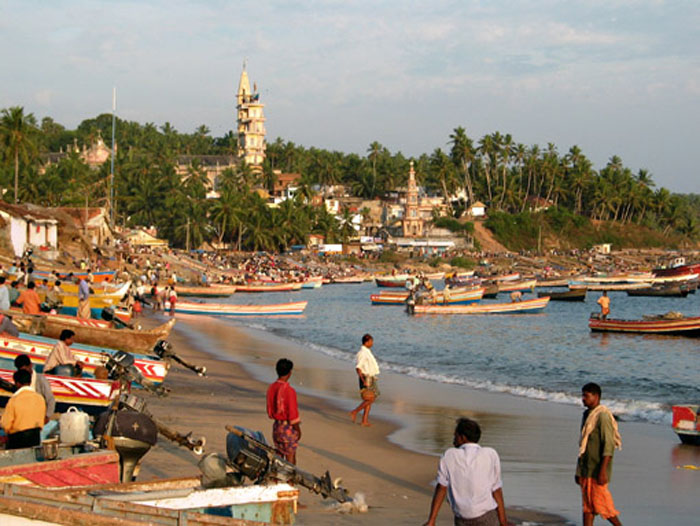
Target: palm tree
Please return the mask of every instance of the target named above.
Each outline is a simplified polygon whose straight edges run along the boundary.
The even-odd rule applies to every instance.
[[[5,146],[11,154],[14,162],[14,202],[18,203],[19,163],[22,158],[26,163],[36,150],[34,139],[37,133],[37,121],[32,113],[25,115],[23,107],[16,106],[8,109],[3,109],[0,119],[0,135]]]
[[[368,154],[368,158],[371,163],[372,167],[372,177],[371,196],[369,197],[374,197],[375,193],[376,186],[377,180],[377,162],[381,154],[386,150],[379,142],[375,141],[369,145],[367,150]]]
[[[450,154],[454,163],[461,167],[465,182],[465,186],[468,198],[470,204],[474,202],[474,194],[472,181],[469,169],[470,165],[474,158],[474,150],[472,140],[466,134],[464,127],[457,127],[450,136],[450,143],[452,146]]]

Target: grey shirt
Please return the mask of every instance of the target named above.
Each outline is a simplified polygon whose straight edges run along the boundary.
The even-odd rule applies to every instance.
[[[56,405],[55,398],[52,392],[49,382],[44,375],[33,371],[32,376],[32,384],[31,384],[35,391],[43,397],[46,403],[46,417],[49,418],[54,414]]]

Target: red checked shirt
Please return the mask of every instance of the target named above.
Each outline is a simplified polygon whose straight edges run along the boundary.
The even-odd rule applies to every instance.
[[[291,424],[296,424],[300,422],[296,392],[287,382],[277,380],[268,388],[267,395],[267,411],[269,418],[280,421],[285,421]]]

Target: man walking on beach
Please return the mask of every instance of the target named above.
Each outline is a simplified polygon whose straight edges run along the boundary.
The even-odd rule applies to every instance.
[[[621,448],[621,439],[615,419],[608,408],[600,404],[601,390],[599,384],[589,383],[582,387],[582,402],[587,409],[583,414],[578,458],[575,479],[576,483],[581,486],[582,495],[583,521],[583,526],[592,526],[595,515],[599,515],[615,526],[620,526],[619,513],[615,508],[613,500],[608,488],[611,477],[614,448]]]
[[[482,433],[478,423],[468,418],[459,418],[454,434],[454,447],[447,450],[439,461],[437,483],[431,504],[429,518],[424,526],[434,526],[441,506],[446,495],[452,507],[455,526],[504,526],[508,524],[503,496],[499,456],[494,449],[477,445]]]
[[[359,384],[362,401],[359,406],[349,413],[354,424],[359,412],[364,410],[361,425],[367,427],[371,426],[368,420],[371,406],[379,395],[379,391],[377,377],[380,372],[378,365],[374,356],[371,351],[373,344],[373,337],[369,334],[365,334],[362,339],[362,345],[360,350],[356,356],[356,372],[359,378]]]
[[[301,435],[299,415],[296,392],[289,383],[293,367],[293,362],[283,357],[276,363],[277,380],[268,387],[267,394],[267,411],[269,418],[274,419],[273,430],[273,441],[278,454],[293,464],[296,464],[296,452]]]

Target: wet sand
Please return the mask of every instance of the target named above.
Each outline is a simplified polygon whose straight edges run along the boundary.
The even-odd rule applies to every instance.
[[[170,339],[176,351],[193,363],[206,365],[209,372],[205,380],[174,364],[166,383],[173,389],[167,399],[147,397],[150,410],[165,423],[181,431],[208,437],[207,451],[225,452],[225,424],[234,424],[263,431],[270,440],[271,422],[266,418],[264,394],[268,384],[275,379],[274,364],[282,355],[295,361],[291,382],[299,393],[303,437],[297,456],[299,467],[318,475],[329,469],[332,477],[341,477],[349,493],[364,492],[370,510],[366,514],[340,515],[329,507],[328,502],[302,488],[298,524],[421,524],[427,518],[439,452],[450,446],[455,418],[462,415],[476,418],[483,428],[482,445],[494,447],[502,457],[504,489],[510,520],[515,524],[563,524],[578,521],[580,496],[572,478],[581,408],[452,386],[391,374],[380,375],[382,395],[373,408],[370,429],[352,424],[347,413],[358,403],[357,383],[352,366],[262,331],[244,330],[228,322],[207,317],[181,316]],[[625,449],[616,455],[612,489],[624,522],[638,524],[655,524],[659,521],[639,521],[637,517],[671,517],[670,523],[684,523],[675,519],[690,518],[697,472],[676,469],[675,465],[700,464],[699,450],[677,446],[669,431],[653,425],[621,423]],[[197,474],[195,455],[162,439],[144,460],[140,480]],[[443,504],[439,524],[453,524],[449,505]],[[375,342],[375,353],[381,360],[381,342]],[[555,510],[567,519],[547,513]],[[663,446],[669,453],[659,453]]]

